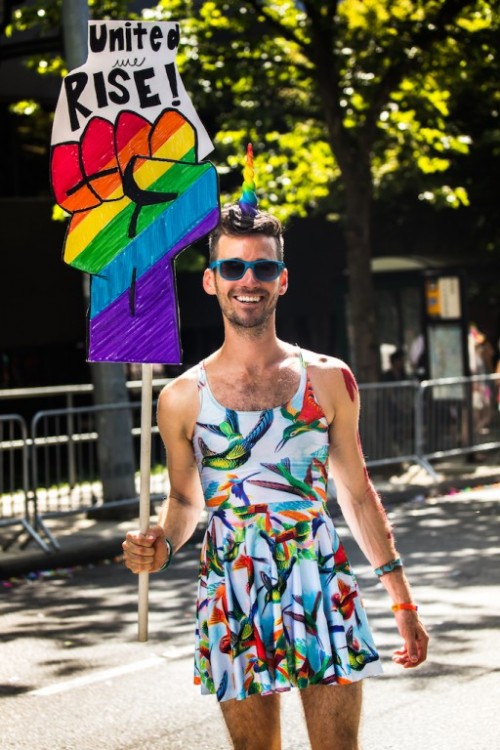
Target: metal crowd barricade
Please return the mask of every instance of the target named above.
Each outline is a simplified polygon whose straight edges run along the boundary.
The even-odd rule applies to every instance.
[[[426,461],[448,457],[488,451],[500,447],[500,413],[499,409],[500,375],[492,374],[423,381],[419,390],[416,408],[418,418],[417,433],[417,452]]]
[[[3,545],[5,549],[24,532],[47,552],[59,546],[43,522],[45,518],[137,501],[133,498],[104,503],[99,471],[97,447],[99,418],[111,411],[128,409],[132,417],[131,431],[133,436],[137,497],[139,493],[140,429],[140,401],[133,399],[129,402],[109,405],[70,407],[40,411],[32,418],[30,435],[23,417],[17,414],[0,415],[0,531],[9,526],[21,526],[19,533]],[[366,462],[369,467],[403,463],[417,463],[437,478],[431,462],[445,457],[471,454],[500,448],[500,374],[423,381],[402,381],[360,385],[361,398],[360,435]],[[157,426],[152,426],[152,447],[151,497],[153,501],[165,495],[167,488],[165,452]],[[159,380],[152,383],[156,391],[165,384],[166,380]],[[72,399],[74,395],[64,387],[60,395]],[[128,383],[132,393],[139,388],[140,383]]]
[[[27,532],[28,538],[34,539],[44,551],[49,551],[47,544],[43,541],[32,524],[32,518],[35,514],[35,509],[30,509],[29,476],[28,456],[29,448],[28,432],[25,421],[20,415],[14,414],[0,415],[0,528],[20,525],[21,529],[9,538],[2,541],[2,549],[7,550],[19,537],[23,532]]]
[[[363,384],[359,386],[361,403],[359,428],[361,442],[367,466],[377,466],[408,462],[420,462],[416,447],[416,422],[415,407],[419,385],[418,381],[398,381],[391,382]]]
[[[92,384],[73,384],[75,385],[48,386],[0,389],[0,404],[2,401],[23,403],[35,400],[38,405],[45,401],[50,402],[43,405],[47,408],[72,408],[86,403],[93,390]],[[40,409],[40,405],[33,410]]]
[[[139,493],[138,480],[140,445],[140,403],[127,403],[42,411],[34,415],[31,426],[32,449],[31,472],[31,482],[37,505],[37,523],[51,538],[43,524],[43,518],[94,509],[103,503],[102,486],[100,479],[97,449],[98,433],[98,418],[117,410],[130,410],[132,417],[132,435],[134,439],[134,452],[137,494]],[[152,439],[151,443],[152,463],[151,487],[152,495],[162,495],[165,483],[165,464],[164,451],[157,427],[152,427]],[[113,505],[135,502],[137,497],[105,503],[107,508]]]

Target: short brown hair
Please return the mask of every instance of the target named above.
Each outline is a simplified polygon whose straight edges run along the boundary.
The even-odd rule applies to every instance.
[[[209,258],[210,262],[216,259],[218,242],[222,235],[232,236],[253,235],[261,235],[275,238],[277,259],[282,261],[284,257],[284,249],[283,228],[281,223],[277,218],[266,212],[258,210],[243,211],[239,203],[225,205],[221,210],[220,222],[209,235]]]

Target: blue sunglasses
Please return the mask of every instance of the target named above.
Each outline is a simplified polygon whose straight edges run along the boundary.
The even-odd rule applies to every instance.
[[[209,268],[213,270],[217,268],[221,277],[226,280],[231,281],[236,281],[242,279],[249,267],[252,271],[256,280],[263,282],[270,282],[276,280],[285,268],[285,263],[281,261],[267,260],[263,259],[249,262],[238,259],[215,260],[209,264]]]

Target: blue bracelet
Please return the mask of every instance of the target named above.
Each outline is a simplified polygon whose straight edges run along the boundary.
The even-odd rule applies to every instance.
[[[383,575],[391,572],[397,568],[404,566],[400,558],[396,558],[379,567],[374,569],[374,573],[379,577]]]
[[[166,537],[164,537],[164,541],[168,551],[168,556],[166,561],[158,571],[159,572],[164,571],[169,565],[171,561],[173,555],[172,554],[172,544],[170,540]]]

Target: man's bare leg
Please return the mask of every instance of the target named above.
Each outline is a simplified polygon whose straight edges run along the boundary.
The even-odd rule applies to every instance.
[[[280,709],[279,694],[274,693],[266,696],[254,695],[240,701],[234,699],[221,702],[220,707],[235,750],[280,750],[281,746],[280,717]]]
[[[345,685],[314,685],[300,691],[303,706],[312,750],[359,750],[358,738],[362,701],[362,681]]]

